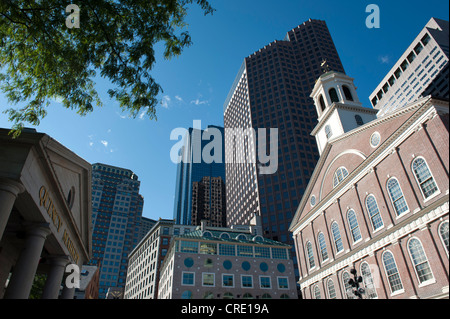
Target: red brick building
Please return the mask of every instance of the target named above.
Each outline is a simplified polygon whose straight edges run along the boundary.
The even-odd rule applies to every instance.
[[[353,288],[347,282],[353,276],[349,271],[355,269],[364,281],[360,284],[365,290],[363,298],[397,299],[416,298],[448,298],[449,293],[449,105],[447,101],[424,97],[391,114],[376,119],[371,109],[363,108],[357,98],[352,79],[342,73],[330,72],[319,77],[312,94],[319,116],[319,122],[312,133],[316,137],[321,155],[290,227],[294,239],[300,274],[300,284],[303,298],[310,299],[354,298]]]

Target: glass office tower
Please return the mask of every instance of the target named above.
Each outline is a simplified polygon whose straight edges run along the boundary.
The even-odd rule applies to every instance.
[[[100,266],[100,279],[99,298],[104,299],[109,288],[119,290],[125,288],[128,262],[128,255],[137,244],[140,236],[139,228],[142,216],[144,198],[139,194],[140,182],[137,175],[130,170],[104,164],[94,163],[92,173],[92,186],[93,234],[92,238],[93,254],[90,264]]]
[[[189,128],[188,134],[185,138],[185,143],[181,151],[182,161],[179,163],[177,168],[175,197],[174,204],[174,218],[176,224],[188,225],[192,225],[193,199],[199,193],[192,190],[194,183],[200,183],[212,187],[216,185],[217,179],[211,179],[220,177],[223,183],[225,183],[225,156],[223,148],[224,142],[224,132],[223,127],[209,125],[206,130],[194,128]],[[214,141],[214,137],[203,135],[210,128],[215,129],[220,135],[221,140],[214,144],[222,148],[217,150],[215,147],[213,152],[218,152],[220,160],[209,163],[205,160],[204,156],[200,156],[198,152],[203,153],[204,147]],[[207,199],[203,196],[202,200],[210,202],[209,207],[214,206],[213,197],[218,191],[212,188],[205,192],[209,194]],[[217,221],[222,219],[217,219],[217,213],[225,214],[225,205],[220,212],[213,213],[212,217],[209,213],[207,218],[211,217]],[[198,218],[199,214],[198,210],[194,213]],[[208,177],[208,181],[205,181],[204,177]]]
[[[258,134],[258,128],[278,128],[278,167],[274,174],[261,174],[261,163],[229,163],[230,154],[236,150],[240,141],[230,134],[226,134],[225,149],[227,159],[226,170],[227,225],[247,224],[255,213],[261,215],[265,237],[294,245],[288,228],[319,157],[315,139],[310,134],[317,122],[317,115],[311,95],[316,79],[328,69],[344,73],[344,69],[326,24],[324,21],[310,19],[287,33],[284,40],[271,43],[245,58],[224,104],[224,122],[225,130],[232,128],[253,128]],[[267,133],[267,144],[275,137]],[[322,63],[326,59],[327,69],[323,70]],[[258,149],[258,137],[254,148]],[[292,249],[292,257],[296,253]]]

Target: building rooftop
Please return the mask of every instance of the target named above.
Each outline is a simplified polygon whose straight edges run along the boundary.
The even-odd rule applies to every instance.
[[[181,239],[190,239],[205,240],[218,241],[240,243],[249,244],[272,245],[284,247],[290,247],[290,245],[280,242],[265,238],[260,235],[252,235],[252,234],[240,231],[235,231],[231,229],[223,230],[224,229],[212,230],[208,228],[204,230],[198,229],[189,233],[175,237]]]

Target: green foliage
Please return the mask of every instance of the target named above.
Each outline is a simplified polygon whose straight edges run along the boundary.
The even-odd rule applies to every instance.
[[[157,95],[163,91],[150,74],[155,62],[154,44],[161,42],[165,44],[164,57],[168,59],[181,54],[183,49],[191,45],[192,41],[188,32],[184,31],[188,5],[195,3],[200,6],[205,15],[212,14],[214,10],[207,0],[84,0],[80,1],[46,0],[1,0],[0,5],[0,88],[11,104],[26,103],[24,107],[6,110],[10,121],[14,123],[12,132],[14,137],[19,135],[26,121],[36,126],[47,113],[47,107],[52,100],[60,100],[64,107],[76,110],[82,116],[92,111],[94,107],[102,105],[93,80],[97,74],[109,80],[113,85],[108,91],[109,96],[117,100],[121,108],[135,117],[144,109],[149,119],[156,119]],[[72,3],[77,4],[80,10],[80,28],[67,28],[65,19],[71,14],[65,12],[66,6]]]
[[[29,299],[41,299],[41,295],[42,295],[45,284],[47,277],[45,274],[36,274],[34,279],[32,287],[30,292]]]

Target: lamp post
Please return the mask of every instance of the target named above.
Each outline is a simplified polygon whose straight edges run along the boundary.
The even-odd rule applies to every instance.
[[[358,299],[362,299],[362,294],[366,293],[365,292],[364,288],[360,287],[360,283],[362,283],[363,279],[361,276],[357,276],[357,272],[354,268],[350,270],[350,272],[354,277],[353,279],[349,279],[348,284],[354,287],[353,292],[354,295],[358,297]]]

